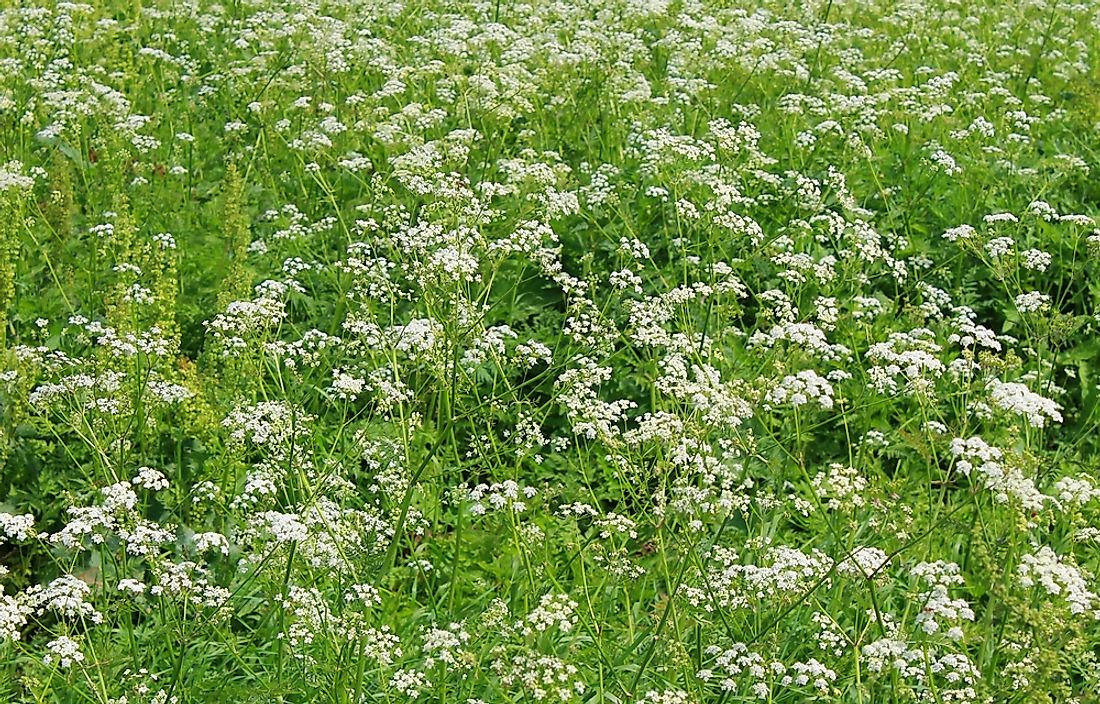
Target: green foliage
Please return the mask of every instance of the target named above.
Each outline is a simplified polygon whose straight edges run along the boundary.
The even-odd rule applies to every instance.
[[[1093,3],[769,1],[386,2],[26,2],[0,8],[0,421],[0,702],[151,704],[215,702],[729,704],[736,702],[1093,702],[1100,687],[1100,342],[1100,232],[1097,228],[1098,7]]]

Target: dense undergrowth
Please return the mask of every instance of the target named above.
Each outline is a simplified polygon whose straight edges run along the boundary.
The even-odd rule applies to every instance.
[[[1100,186],[1100,6],[1093,2],[599,0],[510,2],[262,0],[23,3],[0,12],[0,702],[343,702],[732,704],[736,702],[1097,702],[1100,688],[1100,414]]]

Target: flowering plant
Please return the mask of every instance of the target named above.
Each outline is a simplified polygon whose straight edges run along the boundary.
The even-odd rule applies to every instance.
[[[72,2],[28,0],[0,7],[0,513],[0,701],[129,704],[214,702],[731,704],[735,702],[1094,702],[1100,687],[1100,238],[1096,186],[1100,4],[1087,2],[597,0]]]

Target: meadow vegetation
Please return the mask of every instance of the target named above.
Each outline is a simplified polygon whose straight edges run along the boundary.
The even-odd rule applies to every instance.
[[[1091,0],[472,0],[7,0],[0,10],[0,702],[171,704],[210,702],[701,704],[769,703],[1096,704],[1100,685],[1100,4]]]

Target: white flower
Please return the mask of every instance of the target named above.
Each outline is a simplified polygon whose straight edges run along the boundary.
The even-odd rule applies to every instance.
[[[522,632],[526,635],[537,633],[542,633],[555,628],[563,632],[570,632],[577,623],[577,618],[574,613],[578,604],[567,595],[550,593],[543,595],[540,599],[539,605],[530,612],[521,626]]]
[[[1043,428],[1048,420],[1061,423],[1063,418],[1060,412],[1061,406],[1054,401],[1032,392],[1024,384],[1013,382],[1003,382],[995,378],[988,381],[987,388],[992,404],[996,407],[1011,413],[1025,417],[1030,425],[1037,428]]]
[[[82,662],[85,658],[79,647],[77,642],[66,636],[62,636],[47,643],[46,647],[50,652],[42,658],[45,665],[49,665],[56,661],[61,669],[69,668],[72,664]]]
[[[812,402],[827,410],[833,408],[833,389],[831,385],[826,379],[821,377],[813,370],[803,370],[794,375],[785,376],[776,386],[769,390],[765,397],[768,403],[774,406],[780,406],[786,404],[796,407]]]
[[[34,529],[34,516],[31,514],[15,515],[0,512],[0,539],[5,538],[21,541],[35,538],[37,534]]]
[[[998,237],[992,239],[986,243],[985,248],[989,255],[995,259],[1009,255],[1013,250],[1015,243],[1013,239],[1009,237]]]
[[[1015,297],[1014,302],[1016,307],[1019,312],[1024,313],[1041,312],[1050,309],[1051,296],[1035,291],[1021,294]]]
[[[1029,249],[1021,253],[1022,264],[1025,268],[1042,272],[1046,271],[1053,259],[1051,254],[1037,249]]]
[[[146,592],[147,586],[141,581],[134,579],[127,578],[119,581],[117,587],[117,591],[129,593],[135,595],[140,595]]]
[[[1087,576],[1073,565],[1064,560],[1048,546],[1042,546],[1031,553],[1023,556],[1017,570],[1020,585],[1027,588],[1039,585],[1048,595],[1060,597],[1066,602],[1072,614],[1081,614],[1092,610],[1094,617],[1100,618],[1096,594],[1089,589]]]
[[[224,555],[229,555],[229,541],[223,534],[216,532],[203,532],[194,534],[193,539],[196,549],[200,552],[205,552],[210,550],[214,550]]]
[[[297,514],[291,514],[274,511],[268,511],[258,515],[258,517],[268,529],[277,542],[302,542],[310,535],[308,529]]]
[[[131,480],[133,485],[145,488],[151,491],[159,491],[168,488],[169,482],[162,472],[152,468],[142,466],[137,471],[137,475]]]

